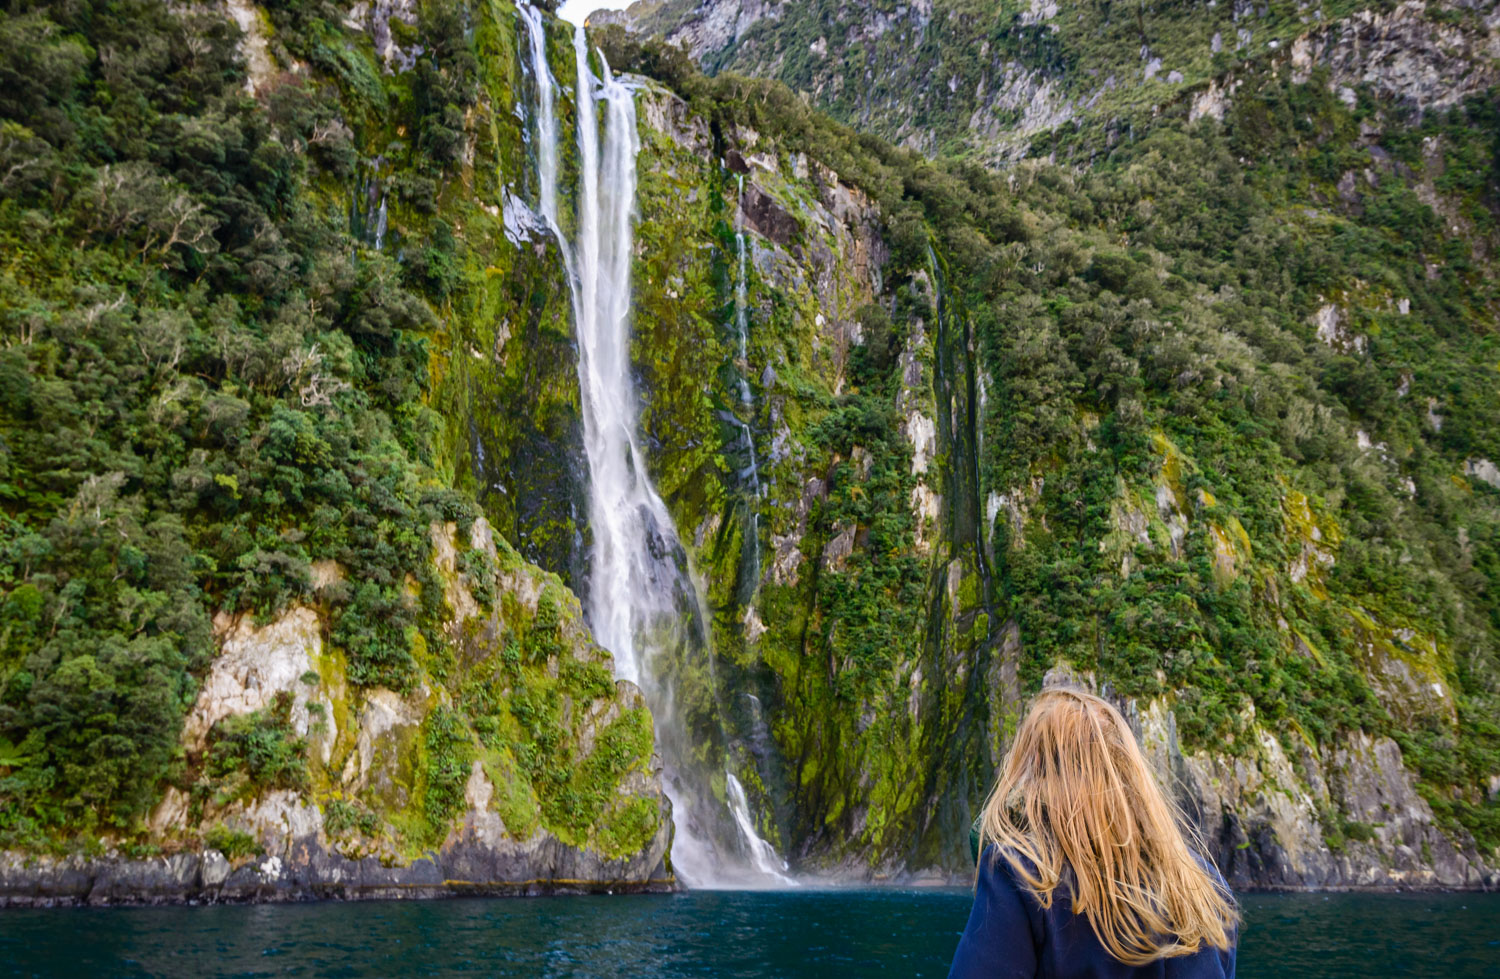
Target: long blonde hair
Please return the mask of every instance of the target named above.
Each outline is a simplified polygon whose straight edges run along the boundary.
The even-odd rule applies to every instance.
[[[1238,915],[1232,898],[1195,858],[1188,842],[1197,839],[1177,808],[1162,792],[1122,714],[1103,699],[1075,689],[1055,688],[1041,692],[1019,729],[981,818],[981,854],[992,844],[1045,909],[1051,906],[1057,887],[1065,881],[1074,912],[1085,915],[1102,945],[1117,961],[1140,966],[1160,958],[1192,954],[1205,946],[1229,949]]]

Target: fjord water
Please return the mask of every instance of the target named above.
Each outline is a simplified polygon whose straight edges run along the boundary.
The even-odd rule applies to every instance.
[[[971,903],[965,891],[831,890],[804,888],[796,891],[704,892],[654,896],[350,903],[242,907],[7,911],[0,915],[0,976],[372,976],[479,975],[541,977],[709,977],[944,976]],[[1500,974],[1500,894],[1431,895],[1250,895],[1243,899],[1246,920],[1238,973],[1246,979],[1321,976],[1493,977]]]

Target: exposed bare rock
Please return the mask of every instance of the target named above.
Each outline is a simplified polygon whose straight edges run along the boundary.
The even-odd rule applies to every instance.
[[[779,585],[794,585],[798,582],[799,569],[804,557],[798,546],[801,538],[799,534],[792,533],[783,535],[772,534],[773,555],[772,580]]]
[[[1344,20],[1299,38],[1290,46],[1294,81],[1306,81],[1317,66],[1330,69],[1330,88],[1369,85],[1377,94],[1426,110],[1445,109],[1486,90],[1500,79],[1496,59],[1500,54],[1500,7],[1478,3],[1429,3],[1422,0],[1406,0],[1390,11],[1360,10]],[[1441,17],[1446,11],[1473,12],[1473,19]]]
[[[841,571],[845,570],[848,558],[853,553],[856,528],[852,523],[838,528],[837,532],[824,548],[823,556],[824,568],[833,571]]]
[[[344,20],[349,26],[366,31],[370,36],[376,51],[384,63],[387,72],[411,70],[424,49],[418,44],[405,49],[396,43],[389,22],[393,19],[409,26],[417,23],[417,10],[415,0],[358,0]]]
[[[930,553],[938,519],[941,512],[942,496],[936,493],[924,482],[919,482],[911,492],[910,502],[915,528],[914,534],[916,547],[921,554]]]
[[[118,853],[64,859],[7,853],[0,857],[0,905],[27,905],[300,900],[312,897],[383,898],[482,893],[506,894],[670,889],[675,886],[664,860],[671,837],[670,804],[662,790],[658,763],[628,772],[613,789],[621,799],[644,798],[655,803],[660,821],[652,839],[638,852],[611,857],[561,842],[543,827],[521,836],[510,832],[495,805],[501,789],[477,759],[464,786],[464,806],[439,847],[416,860],[384,837],[330,831],[325,815],[331,800],[356,800],[369,813],[421,815],[424,804],[417,768],[425,724],[447,695],[444,688],[419,681],[406,694],[383,688],[351,690],[341,654],[323,649],[327,624],[316,610],[299,605],[261,626],[248,616],[219,615],[214,626],[221,646],[183,727],[183,747],[190,757],[202,755],[212,727],[233,716],[267,710],[282,695],[292,695],[291,732],[306,740],[310,779],[302,788],[257,789],[242,782],[231,798],[202,800],[170,785],[146,822],[151,838],[175,854],[147,860],[130,860]],[[447,627],[461,655],[471,661],[496,655],[498,611],[480,606],[460,558],[454,523],[433,525],[434,564],[453,614]],[[512,555],[502,561],[489,525],[481,517],[468,533],[468,547],[497,566],[496,587],[533,615],[548,576]],[[645,703],[635,685],[619,680],[612,695],[574,704],[579,719],[567,734],[574,759],[588,758],[606,725]],[[584,627],[575,597],[559,614],[558,637],[582,662],[609,660]],[[231,859],[201,843],[217,827],[247,835],[259,852]],[[330,581],[337,567],[322,572]]]
[[[1471,842],[1456,844],[1438,827],[1429,805],[1418,795],[1395,742],[1354,731],[1338,747],[1320,754],[1306,742],[1299,743],[1296,759],[1286,753],[1282,740],[1251,720],[1255,750],[1235,755],[1200,752],[1185,757],[1178,745],[1174,715],[1160,700],[1143,706],[1125,705],[1148,756],[1164,783],[1172,786],[1191,815],[1233,887],[1262,886],[1369,889],[1496,886],[1500,877],[1474,850]],[[1333,811],[1370,828],[1371,840],[1347,840],[1338,853],[1329,847],[1322,813]],[[1382,862],[1379,853],[1395,853],[1393,862]]]
[[[474,807],[437,851],[403,864],[379,855],[351,858],[329,849],[316,834],[290,835],[284,847],[251,860],[232,861],[216,850],[188,851],[135,861],[118,855],[57,857],[0,852],[0,907],[131,904],[283,902],[323,898],[392,900],[465,895],[523,895],[669,891],[676,886],[662,864],[671,838],[670,803],[663,797],[659,831],[640,854],[612,860],[567,845],[544,832],[520,842],[503,834],[503,823],[492,812]]]
[[[1336,304],[1324,303],[1316,312],[1313,318],[1317,338],[1326,344],[1341,351],[1364,354],[1368,342],[1364,336],[1353,333],[1346,325],[1346,314]]]
[[[204,681],[198,698],[184,725],[184,741],[190,750],[201,750],[208,731],[224,717],[266,709],[280,692],[292,693],[294,700],[292,719],[299,735],[307,735],[311,719],[307,709],[311,688],[300,679],[312,670],[322,647],[322,625],[315,611],[305,607],[295,607],[264,627],[257,627],[252,616],[231,616],[221,613],[214,622],[221,639],[221,652]]]
[[[688,15],[666,33],[665,38],[671,44],[683,46],[696,61],[721,51],[740,39],[752,26],[764,20],[778,20],[789,0],[708,0],[695,5]],[[664,4],[647,1],[634,4],[625,11],[624,22],[634,29],[656,12]]]
[[[743,196],[744,212],[748,228],[761,237],[782,246],[788,246],[798,235],[800,229],[797,221],[775,198],[761,190],[754,181],[748,181]]]
[[[746,643],[756,643],[768,630],[754,605],[750,605],[746,609],[742,623],[744,630],[744,636]]]
[[[1465,474],[1495,488],[1500,490],[1500,467],[1486,458],[1468,459],[1464,466]],[[1441,428],[1438,423],[1434,428]]]
[[[907,418],[904,426],[906,436],[912,447],[911,472],[915,475],[925,474],[936,453],[936,427],[934,421],[918,411],[913,411]]]
[[[701,116],[692,113],[683,99],[666,89],[656,86],[645,88],[639,100],[639,106],[644,123],[650,129],[663,133],[677,145],[688,152],[701,157],[707,157],[712,149],[712,139],[708,126]]]
[[[225,5],[230,16],[243,33],[239,46],[240,53],[245,62],[246,69],[245,88],[252,96],[263,90],[275,73],[276,67],[270,55],[263,15],[253,0],[225,0]]]
[[[1238,84],[1230,81],[1222,84],[1216,79],[1211,81],[1202,91],[1193,96],[1189,111],[1189,121],[1194,122],[1202,118],[1210,118],[1222,122],[1233,94]]]

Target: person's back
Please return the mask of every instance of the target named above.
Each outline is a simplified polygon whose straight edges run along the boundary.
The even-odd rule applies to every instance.
[[[980,864],[973,910],[953,961],[950,979],[995,979],[999,977],[1096,977],[1100,979],[1131,977],[1162,977],[1166,979],[1218,979],[1235,975],[1235,952],[1233,946],[1223,951],[1208,944],[1193,954],[1156,959],[1143,965],[1128,965],[1113,957],[1100,941],[1086,917],[1074,912],[1069,896],[1060,894],[1045,910],[1017,877],[1010,863],[991,848],[986,849]]]
[[[1122,716],[1104,700],[1077,690],[1044,691],[1021,726],[980,822],[981,848],[974,906],[954,958],[950,979],[989,977],[1233,977],[1236,912],[1229,889],[1217,872],[1189,848],[1180,818],[1156,784]]]

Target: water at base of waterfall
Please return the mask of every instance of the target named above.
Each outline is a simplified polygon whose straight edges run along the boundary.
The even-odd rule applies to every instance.
[[[593,73],[584,28],[574,28],[578,178],[574,235],[565,234],[559,212],[559,130],[556,111],[557,86],[546,58],[545,21],[537,7],[520,7],[529,45],[536,97],[535,125],[539,210],[559,245],[569,283],[579,354],[578,367],[584,446],[589,472],[589,519],[592,538],[586,596],[587,617],[599,643],[613,654],[617,675],[640,686],[652,710],[665,771],[664,784],[674,808],[673,866],[681,880],[693,886],[784,886],[792,883],[770,845],[757,834],[743,789],[731,772],[728,805],[712,799],[703,773],[679,762],[693,754],[668,686],[657,669],[662,656],[706,642],[708,616],[690,576],[669,512],[649,480],[645,457],[637,436],[639,418],[630,357],[631,271],[639,143],[633,87],[615,78],[599,53],[600,72]],[[736,835],[737,853],[716,844],[704,825],[723,819]]]
[[[6,910],[0,936],[0,975],[191,976],[327,975],[331,976],[458,975],[668,979],[724,975],[757,979],[820,979],[827,976],[943,977],[970,911],[968,890],[805,889],[777,892],[698,891],[675,895],[531,899],[498,899],[86,910]],[[1354,977],[1385,975],[1471,979],[1500,975],[1500,894],[1259,894],[1242,896],[1244,919],[1237,968],[1241,979],[1307,976]]]

